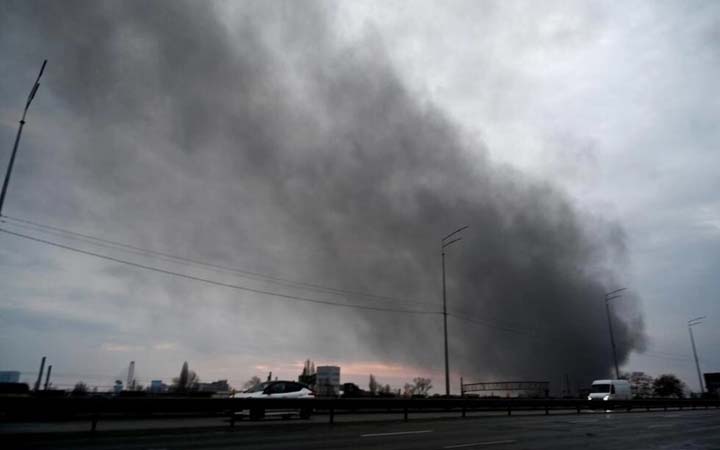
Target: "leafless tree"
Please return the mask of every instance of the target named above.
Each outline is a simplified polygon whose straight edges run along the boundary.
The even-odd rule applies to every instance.
[[[242,387],[244,391],[252,388],[261,383],[263,381],[257,376],[252,376],[249,380],[245,382]]]
[[[413,379],[414,386],[413,384],[413,390],[412,395],[427,396],[431,388],[432,388],[431,379],[421,377],[417,377]]]
[[[175,391],[182,392],[196,389],[199,383],[199,378],[195,372],[191,370],[189,370],[188,363],[185,361],[182,367],[181,372],[179,377],[173,379],[173,387]]]
[[[653,377],[642,372],[633,372],[629,374],[624,374],[623,378],[627,379],[630,384],[633,396],[636,398],[648,398],[653,396],[653,389],[654,379]]]
[[[678,377],[673,374],[663,374],[654,380],[653,385],[653,390],[655,395],[661,397],[671,397],[684,398],[686,386]]]
[[[374,396],[378,394],[379,388],[379,384],[373,374],[370,374],[369,379],[369,386],[368,384],[370,394]]]
[[[88,392],[88,387],[84,382],[80,381],[75,384],[75,385],[72,392],[72,395],[86,395]]]

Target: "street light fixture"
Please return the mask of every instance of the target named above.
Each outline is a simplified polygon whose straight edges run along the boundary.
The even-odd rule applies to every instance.
[[[48,60],[44,60],[40,71],[26,102],[19,128],[16,137],[11,155],[11,156],[0,194],[0,218],[2,215],[2,210],[9,182],[15,159],[20,139],[25,122],[26,115],[29,107],[37,92],[40,85],[39,81],[44,71],[47,61]]]
[[[449,367],[448,346],[447,319],[446,294],[445,258],[445,249],[451,245],[463,239],[460,237],[453,239],[449,239],[458,233],[468,228],[468,226],[463,226],[441,239],[442,271],[443,306],[444,343],[445,371],[445,378],[446,396],[450,395]]]
[[[702,316],[688,321],[688,328],[690,336],[698,378],[700,389],[701,394],[704,393],[704,385],[702,380],[698,357],[692,329],[693,326],[701,324],[702,320],[706,318],[706,316]]]
[[[605,303],[609,329],[611,345],[613,354],[614,363],[616,375],[616,379],[620,379],[619,368],[617,358],[616,347],[614,339],[611,319],[609,306],[609,302],[614,299],[618,298],[622,296],[621,292],[628,288],[621,288],[604,294]]]

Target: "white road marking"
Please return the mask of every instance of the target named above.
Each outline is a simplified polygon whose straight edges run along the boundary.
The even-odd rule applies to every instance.
[[[592,419],[590,420],[579,420],[567,421],[567,423],[574,424],[578,424],[595,423],[599,422],[599,419]]]
[[[668,418],[675,418],[680,416],[677,414],[673,414],[671,415],[664,415],[661,417]]]
[[[452,445],[443,447],[443,449],[451,449],[468,447],[475,446],[485,446],[499,444],[504,444],[515,443],[517,440],[500,440],[498,441],[491,441],[471,443],[461,444]]]
[[[648,426],[649,429],[658,428],[667,428],[672,427],[675,425],[673,424],[655,424],[657,425],[652,425]]]
[[[404,435],[413,434],[430,433],[434,431],[432,430],[420,430],[416,431],[396,432],[385,433],[381,433],[365,434],[361,435],[361,437],[372,437],[387,436]]]
[[[687,430],[686,433],[691,433],[703,431],[718,429],[720,429],[720,425],[716,425],[712,426],[708,426],[691,429]]]

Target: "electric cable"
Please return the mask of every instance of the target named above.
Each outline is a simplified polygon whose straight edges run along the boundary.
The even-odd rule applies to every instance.
[[[50,232],[67,234],[77,239],[88,241],[92,244],[107,248],[118,248],[123,251],[135,254],[148,255],[158,258],[191,265],[205,267],[211,270],[217,270],[234,273],[245,278],[264,281],[292,287],[300,288],[339,295],[346,295],[357,296],[408,303],[434,305],[434,302],[412,300],[352,290],[343,289],[325,286],[318,284],[299,281],[222,265],[192,258],[184,257],[165,252],[148,249],[125,243],[95,236],[20,218],[3,215],[0,222],[4,222],[9,225],[18,226],[22,224],[29,225],[36,228],[40,228],[42,232],[46,233]],[[7,219],[16,223],[6,222],[2,219]]]
[[[407,313],[412,314],[430,314],[434,315],[442,313],[436,311],[403,309],[379,307],[349,303],[341,303],[307,297],[285,294],[259,289],[252,288],[240,285],[218,281],[147,265],[134,262],[111,256],[105,255],[40,238],[0,228],[0,232],[58,248],[138,268],[186,279],[213,285],[265,295],[287,300],[292,300],[323,305],[358,309],[383,312]]]

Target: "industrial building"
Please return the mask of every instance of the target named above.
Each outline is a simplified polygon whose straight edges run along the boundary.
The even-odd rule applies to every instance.
[[[319,396],[331,397],[340,395],[340,366],[318,366],[316,369],[316,391]]]
[[[0,383],[18,383],[20,379],[21,372],[19,371],[0,371]]]

